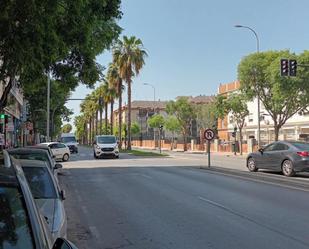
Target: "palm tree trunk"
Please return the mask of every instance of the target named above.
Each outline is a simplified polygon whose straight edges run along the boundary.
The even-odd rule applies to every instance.
[[[122,146],[122,84],[119,84],[118,88],[119,96],[119,104],[118,111],[119,109],[118,118],[119,119],[118,122],[119,122],[118,127],[119,144],[120,150]]]
[[[103,108],[101,105],[100,110],[100,136],[103,132]]]
[[[99,122],[98,117],[99,110],[96,110],[96,135],[100,134],[99,133],[99,129],[98,131],[99,126]]]
[[[108,132],[108,103],[105,103],[105,133],[107,136]]]
[[[88,144],[88,134],[87,123],[88,122],[84,121],[84,127],[83,142],[81,143],[85,144]]]
[[[110,105],[110,109],[111,113],[110,114],[110,126],[111,126],[110,130],[110,134],[113,135],[113,124],[114,126],[113,122],[114,124],[113,119],[113,113],[114,101],[112,98]]]
[[[131,81],[129,81],[128,84],[128,122],[127,126],[128,142],[127,149],[130,150],[131,150]]]
[[[93,142],[95,135],[95,125],[96,121],[95,117],[95,113],[94,111],[92,120],[93,124],[93,129],[91,143]]]
[[[90,116],[89,121],[89,136],[88,145],[91,144],[92,140],[92,119]]]

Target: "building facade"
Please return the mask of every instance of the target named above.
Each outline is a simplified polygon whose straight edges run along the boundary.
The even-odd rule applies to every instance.
[[[309,141],[309,113],[297,113],[289,119],[287,121],[283,126],[280,131],[279,136],[279,140],[298,140]],[[246,142],[249,138],[258,138],[258,109],[257,100],[256,98],[247,103],[249,114],[246,118],[245,123],[243,130],[243,140]],[[262,103],[260,103],[260,117],[261,139],[261,144],[266,144],[271,142],[275,140],[274,125],[273,120],[269,114],[266,110]],[[234,130],[235,125],[233,121],[233,117],[230,113],[223,119],[218,119],[218,135],[221,140],[229,141],[234,140],[231,135]],[[239,92],[240,84],[238,81],[234,81],[234,82],[226,84],[220,85],[219,88],[218,94],[227,96],[230,94]]]

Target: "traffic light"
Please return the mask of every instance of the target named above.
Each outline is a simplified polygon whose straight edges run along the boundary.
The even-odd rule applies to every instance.
[[[295,77],[297,72],[297,61],[295,60],[289,60],[289,76]]]
[[[281,76],[288,76],[289,74],[289,60],[287,59],[281,59],[280,63],[281,67],[280,66],[281,72]]]
[[[231,136],[232,134],[232,138],[233,136],[235,139],[236,135],[236,132],[234,132],[236,131],[232,132]]]
[[[160,125],[159,128],[161,131],[163,129],[163,125]]]

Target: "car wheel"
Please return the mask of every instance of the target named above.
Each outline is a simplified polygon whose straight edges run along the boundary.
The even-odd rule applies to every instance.
[[[95,152],[93,154],[95,159],[98,159],[98,157]]]
[[[256,172],[258,169],[256,165],[256,163],[254,159],[255,158],[250,157],[249,159],[248,157],[247,164],[248,170],[251,172]]]
[[[67,153],[63,155],[62,161],[66,162],[67,161],[69,160],[69,155]]]
[[[119,159],[119,155],[116,155],[115,158],[118,159]]]
[[[290,177],[295,175],[295,173],[292,161],[288,160],[284,160],[286,161],[283,161],[282,166],[282,173],[286,176]]]

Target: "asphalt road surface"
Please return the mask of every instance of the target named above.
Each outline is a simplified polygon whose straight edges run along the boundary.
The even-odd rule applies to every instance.
[[[79,248],[118,249],[126,248],[131,249],[206,249],[234,249],[267,248],[294,249],[309,248],[309,188],[294,188],[284,184],[269,184],[264,180],[253,180],[226,174],[220,174],[197,168],[201,161],[179,158],[138,158],[126,154],[117,159],[93,160],[91,149],[81,148],[79,155],[72,155],[70,162],[64,163],[63,174],[59,176],[61,183],[67,194],[66,206],[69,226],[68,237],[76,243]]]

